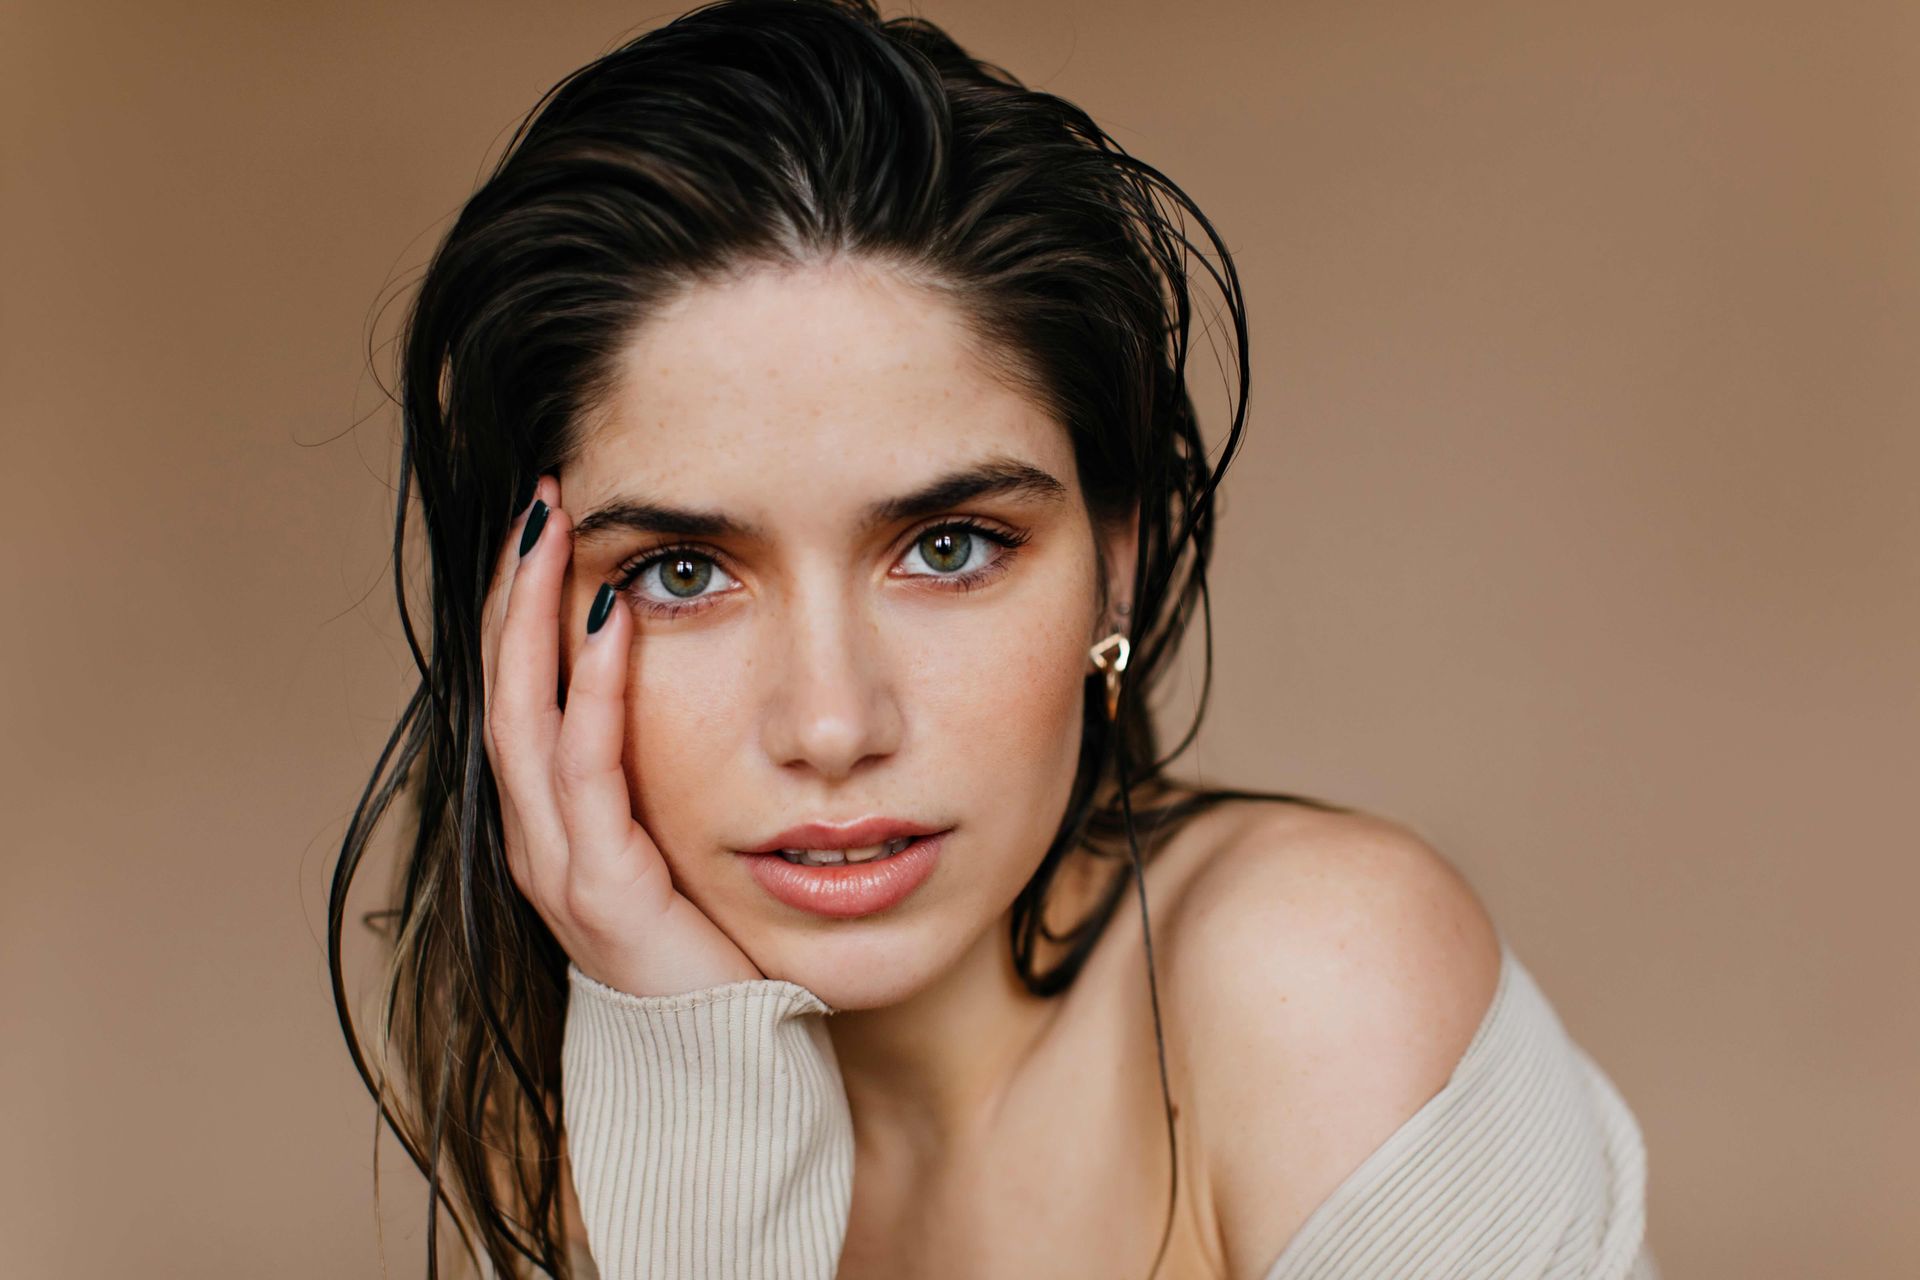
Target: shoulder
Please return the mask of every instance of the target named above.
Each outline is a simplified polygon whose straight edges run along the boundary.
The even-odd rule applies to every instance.
[[[1500,969],[1499,934],[1471,884],[1441,853],[1404,826],[1371,815],[1255,805],[1219,831],[1171,906],[1163,972],[1186,1070],[1214,1215],[1234,1273],[1260,1274],[1316,1206],[1360,1163],[1446,1084],[1491,1005]]]

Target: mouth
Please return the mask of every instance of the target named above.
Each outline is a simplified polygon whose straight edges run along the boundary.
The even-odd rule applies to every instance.
[[[895,855],[916,839],[937,834],[944,828],[892,817],[872,816],[842,823],[816,821],[798,824],[740,852],[748,854],[777,854],[807,865],[831,865],[847,862],[865,862]]]
[[[791,864],[807,866],[824,866],[867,863],[892,857],[907,849],[917,837],[901,836],[879,844],[841,849],[777,849],[773,852]]]
[[[950,833],[950,829],[921,834],[899,834],[877,843],[836,848],[798,848],[778,847],[741,854],[751,878],[773,899],[806,913],[829,918],[848,919],[876,915],[901,904],[932,875],[941,859],[941,849]]]

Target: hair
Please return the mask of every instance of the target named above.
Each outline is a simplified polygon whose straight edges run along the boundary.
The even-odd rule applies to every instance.
[[[428,1276],[437,1276],[436,1224],[444,1201],[471,1259],[482,1251],[496,1274],[571,1276],[563,1202],[560,1067],[568,958],[509,876],[496,791],[483,749],[482,609],[495,557],[532,479],[567,462],[612,385],[616,356],[650,314],[694,286],[758,268],[816,264],[844,254],[891,267],[952,303],[996,368],[1068,430],[1089,512],[1099,521],[1136,520],[1129,664],[1117,715],[1109,719],[1098,674],[1088,677],[1077,775],[1055,837],[1012,908],[1011,952],[1027,989],[1046,998],[1070,987],[1132,882],[1145,938],[1168,1141],[1176,1159],[1156,1271],[1171,1236],[1178,1164],[1142,866],[1167,830],[1224,799],[1253,798],[1343,809],[1305,796],[1221,788],[1178,794],[1163,772],[1194,740],[1211,691],[1212,636],[1206,584],[1217,488],[1244,432],[1248,381],[1246,316],[1233,260],[1209,220],[1168,177],[1122,150],[1083,110],[970,55],[936,25],[915,16],[883,20],[870,0],[721,0],[633,39],[560,80],[526,116],[431,258],[403,325],[398,372],[402,443],[391,565],[400,620],[420,678],[358,802],[333,872],[328,949],[337,1012],[354,1062],[386,1122],[428,1180]],[[378,823],[400,796],[412,816],[388,907],[365,918],[389,921],[377,1075],[354,1024],[341,959],[347,895]],[[1185,378],[1193,300],[1189,263],[1199,263],[1231,318],[1237,379],[1226,437],[1211,468]],[[1206,669],[1191,726],[1169,751],[1160,750],[1147,699],[1197,609],[1206,617]],[[1063,933],[1045,923],[1049,889],[1069,855],[1118,861],[1094,907]],[[410,492],[416,488],[430,583],[427,638],[411,622],[405,571]]]

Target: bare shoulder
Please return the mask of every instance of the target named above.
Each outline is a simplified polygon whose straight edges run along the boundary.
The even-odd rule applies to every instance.
[[[1232,1275],[1260,1276],[1309,1215],[1346,1176],[1446,1084],[1492,1003],[1501,961],[1497,928],[1467,879],[1437,850],[1410,829],[1377,816],[1253,804],[1217,832],[1182,883],[1164,931],[1164,973],[1171,1015],[1187,1070],[1212,1207]]]

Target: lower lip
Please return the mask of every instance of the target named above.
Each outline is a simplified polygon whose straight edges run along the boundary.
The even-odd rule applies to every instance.
[[[794,908],[829,918],[856,918],[887,910],[908,897],[932,873],[946,832],[918,838],[898,854],[866,862],[813,866],[791,863],[778,854],[745,854],[751,874],[772,897]]]

